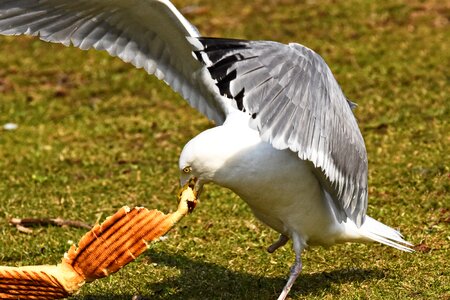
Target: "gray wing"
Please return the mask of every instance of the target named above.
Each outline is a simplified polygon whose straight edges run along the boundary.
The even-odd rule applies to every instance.
[[[342,213],[350,218],[359,226],[363,223],[367,208],[367,155],[363,139],[351,109],[353,104],[346,99],[328,66],[319,55],[307,48],[298,44],[285,45],[273,42],[200,38],[190,40],[197,49],[196,54],[198,59],[204,62],[223,95],[235,101],[234,105],[240,110],[246,112],[251,116],[250,126],[258,130],[263,140],[270,142],[277,149],[290,149],[298,154],[300,158],[312,162],[316,173],[323,186],[330,194]]]
[[[225,119],[227,107],[203,65],[192,56],[192,46],[185,37],[198,37],[198,32],[176,9],[168,0],[4,0],[0,0],[0,34],[9,35],[18,35],[22,34],[38,36],[45,41],[61,43],[67,46],[71,44],[84,50],[92,48],[106,51],[113,56],[117,56],[139,68],[144,68],[148,73],[153,74],[167,83],[176,91],[180,93],[189,103],[220,125]]]

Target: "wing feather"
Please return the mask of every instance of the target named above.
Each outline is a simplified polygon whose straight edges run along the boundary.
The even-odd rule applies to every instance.
[[[363,222],[367,208],[367,157],[364,142],[351,108],[353,104],[346,99],[330,70],[321,57],[311,50],[298,44],[285,45],[273,42],[199,38],[201,46],[197,47],[196,56],[206,64],[211,75],[216,81],[221,93],[231,99],[235,99],[237,108],[252,115],[250,126],[259,130],[262,139],[271,143],[276,149],[284,149],[288,148],[297,153],[300,158],[311,162],[314,171],[326,191],[331,195],[340,211],[341,221],[349,216],[359,227]]]
[[[163,80],[190,102],[189,103],[218,124],[223,123],[230,105],[220,94],[203,65],[192,56],[193,47],[185,37],[198,37],[198,32],[176,9],[168,0],[131,0],[127,1],[113,0],[0,0],[0,34],[9,35],[29,35],[38,36],[45,41],[77,46],[83,50],[92,49],[105,50],[110,54],[145,70]]]

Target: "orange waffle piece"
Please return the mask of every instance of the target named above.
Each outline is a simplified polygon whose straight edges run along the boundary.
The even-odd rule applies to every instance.
[[[147,244],[164,235],[196,205],[196,194],[189,186],[185,186],[180,193],[178,210],[170,214],[165,214],[157,210],[149,210],[145,208],[133,208],[123,207],[113,215],[109,217],[100,225],[96,225],[86,234],[80,240],[77,247],[73,244],[60,263],[56,266],[50,265],[15,267],[0,266],[0,299],[57,299],[64,298],[78,291],[84,283],[108,276],[134,260],[147,249]]]

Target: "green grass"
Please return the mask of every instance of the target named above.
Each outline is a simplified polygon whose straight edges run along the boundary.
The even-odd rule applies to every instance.
[[[309,1],[279,0],[237,1],[177,0],[178,8],[193,4],[208,8],[202,13],[187,16],[205,35],[302,43],[320,53],[330,66],[348,97],[359,104],[356,114],[368,149],[370,175],[369,215],[400,229],[409,241],[421,245],[416,253],[408,254],[377,244],[351,244],[309,249],[303,254],[304,270],[290,294],[293,299],[450,299],[450,124],[450,77],[450,6],[443,1]],[[69,247],[70,241],[77,241],[85,230],[49,227],[35,229],[32,235],[23,234],[7,224],[9,217],[60,217],[93,223],[106,217],[124,205],[140,205],[168,212],[175,208],[178,185],[177,159],[183,145],[196,134],[213,124],[191,108],[165,85],[147,74],[103,53],[47,44],[30,38],[0,37],[0,124],[11,122],[19,124],[18,130],[0,132],[0,265],[56,264]],[[168,240],[156,243],[136,261],[112,276],[87,285],[73,299],[129,299],[134,295],[155,299],[274,299],[281,290],[294,257],[289,245],[271,255],[264,250],[278,235],[260,224],[241,200],[227,190],[208,185],[194,214],[186,218],[171,232]]]

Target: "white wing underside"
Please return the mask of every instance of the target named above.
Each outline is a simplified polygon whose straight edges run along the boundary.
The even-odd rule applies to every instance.
[[[312,162],[319,180],[332,196],[339,208],[359,226],[363,221],[367,206],[367,161],[364,142],[348,103],[328,67],[319,56],[307,48],[297,44],[284,45],[272,42],[256,42],[199,38],[199,33],[176,9],[168,0],[0,0],[0,33],[6,35],[18,35],[22,34],[38,36],[43,40],[81,48],[103,50],[152,74],[163,80],[179,93],[194,107],[218,124],[222,124],[229,113],[236,110],[248,112],[251,117],[250,126],[259,130],[262,138],[278,149],[290,149],[298,154],[300,158]],[[198,59],[193,54],[194,49]]]

